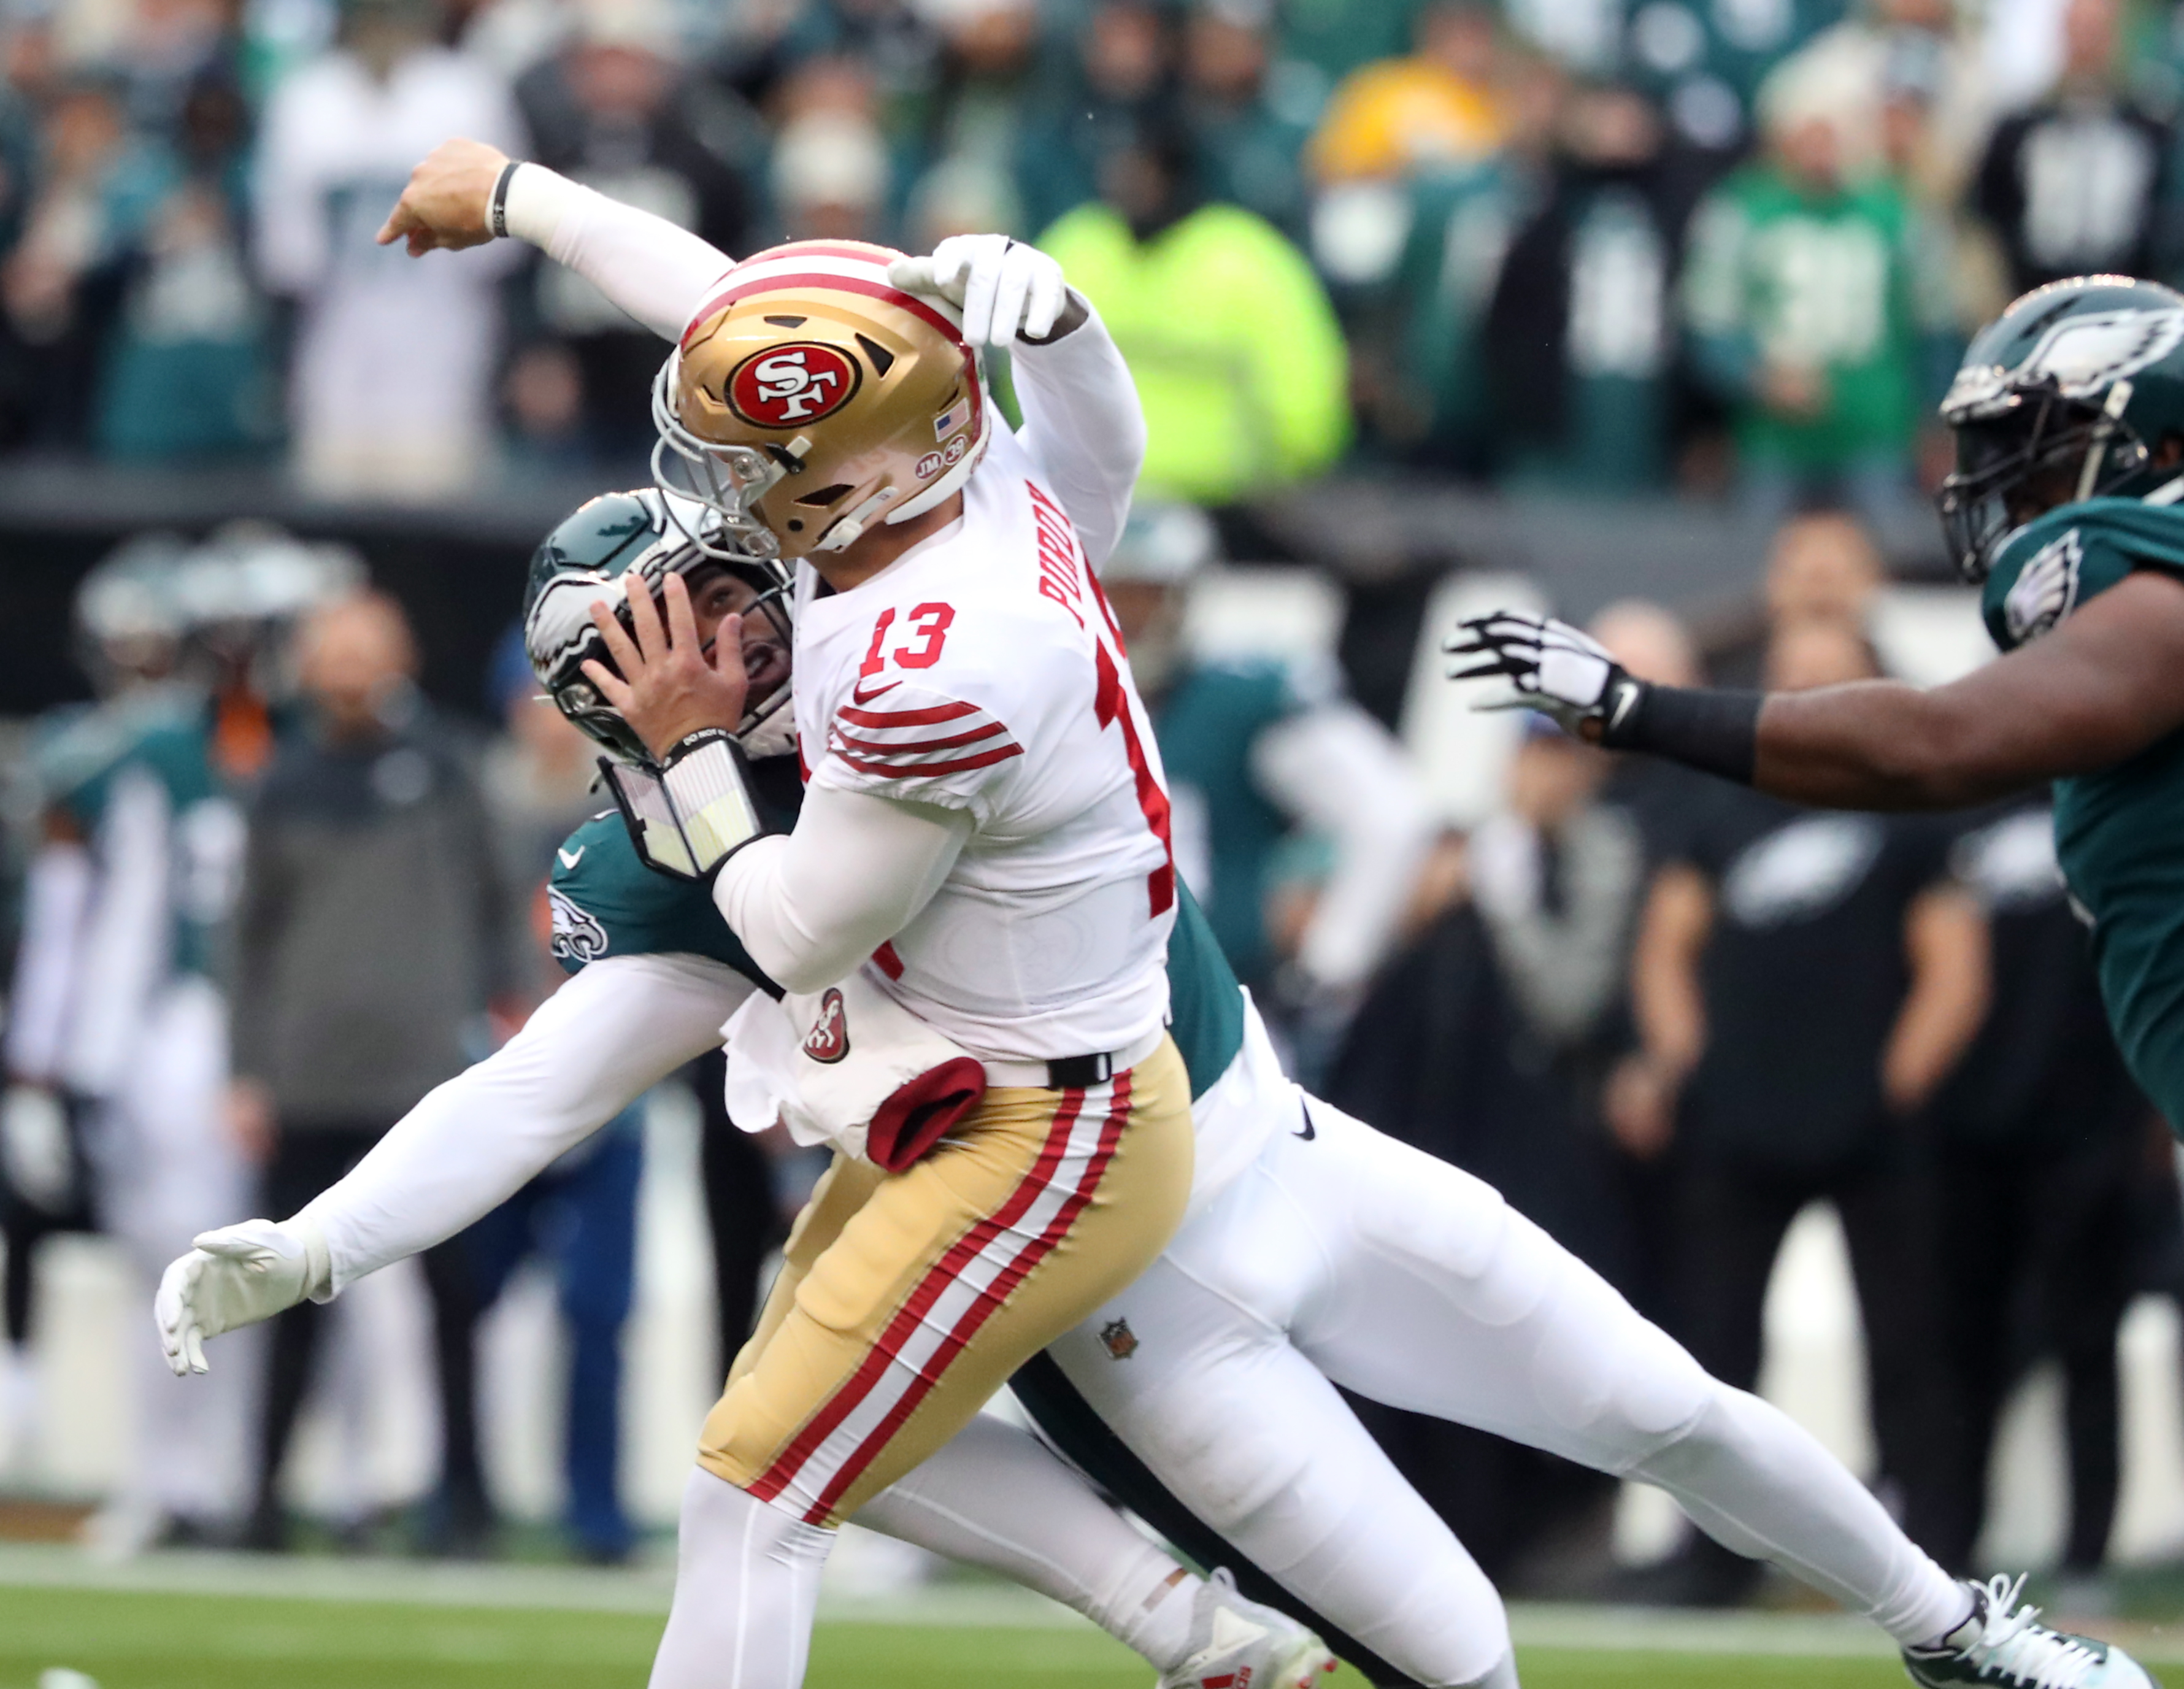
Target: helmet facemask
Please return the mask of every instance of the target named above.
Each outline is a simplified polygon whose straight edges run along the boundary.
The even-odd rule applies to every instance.
[[[2051,380],[2031,387],[2013,387],[1975,406],[1945,412],[1957,438],[1958,465],[1936,490],[1936,501],[1952,558],[1963,578],[1975,585],[1985,581],[2006,538],[2047,509],[2115,492],[2143,473],[2151,459],[2148,445],[2122,417],[2132,391],[2130,381],[2117,381],[2102,404],[2065,396]]]

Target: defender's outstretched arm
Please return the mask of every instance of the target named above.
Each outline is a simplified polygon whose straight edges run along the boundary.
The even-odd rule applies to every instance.
[[[1798,801],[1847,809],[1912,810],[1969,806],[2047,780],[2095,772],[2126,761],[2184,725],[2184,581],[2143,569],[2083,605],[2052,632],[1960,680],[1928,691],[1897,682],[1864,682],[1788,694],[1656,687],[1634,678],[1588,637],[1564,624],[1507,614],[1467,622],[1449,644],[1453,678],[1506,678],[1517,694],[1501,707],[1537,708],[1593,743],[1663,755]]]

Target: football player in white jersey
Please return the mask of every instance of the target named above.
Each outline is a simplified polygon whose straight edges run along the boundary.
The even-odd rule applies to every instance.
[[[705,499],[797,566],[796,711],[810,783],[792,833],[762,837],[733,731],[745,712],[738,638],[699,638],[682,576],[593,613],[607,651],[586,672],[644,742],[659,772],[654,789],[689,872],[713,873],[713,900],[757,965],[788,990],[820,999],[850,981],[921,1023],[983,1077],[948,1109],[840,1117],[829,1129],[841,1153],[797,1224],[783,1274],[704,1431],[684,1504],[678,1591],[653,1672],[659,1689],[720,1682],[723,1660],[769,1688],[800,1682],[819,1572],[838,1523],[961,1430],[1011,1372],[1149,1266],[1182,1221],[1193,1165],[1188,1072],[1166,1029],[1165,948],[1175,903],[1166,796],[1148,724],[1061,495],[997,417],[960,315],[893,280],[897,252],[807,241],[757,255],[722,275],[717,254],[694,269],[655,401],[663,438]],[[460,235],[497,221],[553,238],[571,207],[561,178],[505,160],[461,209]],[[1058,287],[1005,302],[1004,340],[1068,340],[1118,362],[1081,299]],[[406,189],[385,237],[437,231],[429,180]],[[1106,453],[1142,454],[1143,423],[1128,416]]]
[[[1316,1367],[1370,1394],[1473,1423],[1669,1487],[1716,1536],[1797,1571],[1917,1647],[1926,1681],[2121,1686],[2146,1681],[2127,1658],[2041,1628],[2002,1590],[1966,1591],[1913,1548],[1845,1472],[1773,1409],[1709,1380],[1678,1348],[1477,1181],[1394,1145],[1254,1068],[1245,1043],[1231,1073],[1201,1099],[1201,1114],[1248,1113],[1240,1135],[1260,1150],[1246,1177],[1212,1195],[1168,1259],[1055,1348],[1064,1368],[1145,1461],[1281,1584],[1341,1621],[1410,1681],[1441,1685],[1514,1682],[1499,1604],[1468,1558],[1379,1458]],[[376,1250],[437,1218],[414,1202],[426,1168],[443,1191],[462,1156],[443,1120],[440,1130],[398,1133],[349,1195]],[[192,1257],[166,1307],[170,1346],[184,1350],[196,1284],[218,1296],[235,1275]],[[550,1121],[510,1123],[520,1154],[550,1153],[597,1097],[565,1106],[556,1093]],[[1067,1558],[1031,1519],[1022,1523],[1025,1565]],[[617,1019],[621,1040],[671,1023],[657,1011]],[[537,1073],[542,1051],[504,1066]],[[291,1236],[256,1254],[304,1251]],[[981,1532],[991,1547],[1009,1533],[991,1525]]]

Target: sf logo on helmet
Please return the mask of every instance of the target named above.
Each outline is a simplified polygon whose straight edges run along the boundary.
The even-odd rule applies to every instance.
[[[785,428],[820,418],[839,408],[856,390],[862,375],[859,365],[837,348],[816,343],[800,343],[771,348],[754,354],[738,365],[729,379],[727,397],[734,410],[746,421],[766,428]]]

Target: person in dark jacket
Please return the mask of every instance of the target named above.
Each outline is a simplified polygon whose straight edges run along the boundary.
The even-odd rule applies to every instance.
[[[1973,187],[1973,203],[2002,243],[2014,287],[2021,292],[2058,279],[2098,272],[2168,279],[2176,258],[2172,126],[2137,102],[2123,85],[2119,0],[2072,0],[2064,18],[2064,70],[2056,86],[2042,101],[1997,125]]]
[[[391,598],[365,593],[320,611],[301,633],[301,671],[312,719],[280,748],[252,805],[236,942],[231,1122],[261,1162],[260,1211],[291,1213],[347,1172],[426,1093],[476,1059],[489,1006],[510,984],[516,951],[493,832],[476,780],[415,690],[415,649],[404,615]],[[434,1303],[447,1453],[441,1515],[454,1545],[477,1544],[489,1518],[475,1454],[467,1281],[460,1251],[445,1246],[426,1255],[425,1274]],[[286,1536],[276,1489],[319,1332],[320,1309],[307,1302],[275,1322],[261,1426],[258,1485],[248,1541],[278,1547]]]

